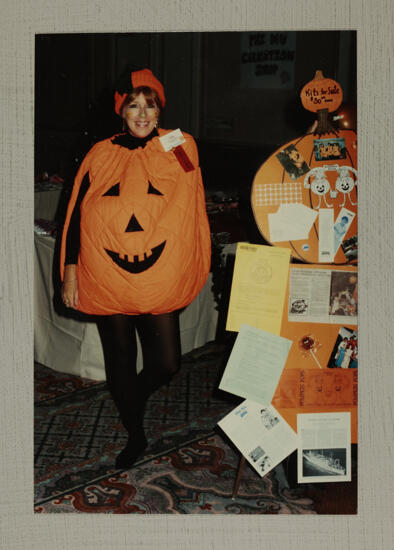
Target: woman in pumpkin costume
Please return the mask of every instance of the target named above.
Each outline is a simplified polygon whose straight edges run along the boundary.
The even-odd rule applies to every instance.
[[[165,104],[164,88],[148,68],[129,73],[126,85],[115,92],[115,111],[122,117],[124,132],[97,143],[84,158],[76,177],[68,208],[62,237],[60,266],[62,281],[62,297],[65,305],[98,316],[98,327],[103,347],[107,384],[129,436],[127,444],[115,461],[118,468],[131,466],[148,445],[143,427],[144,406],[148,397],[163,384],[167,384],[179,368],[181,354],[179,324],[179,311],[194,299],[206,281],[210,266],[210,235],[196,145],[190,134],[158,129],[158,118]],[[142,346],[144,365],[142,372],[136,373],[136,330]]]

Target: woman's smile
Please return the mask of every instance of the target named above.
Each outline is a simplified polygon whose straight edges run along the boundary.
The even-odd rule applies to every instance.
[[[158,119],[158,109],[155,103],[147,100],[142,92],[124,109],[124,118],[128,127],[129,132],[136,137],[143,138],[149,135],[156,126]]]

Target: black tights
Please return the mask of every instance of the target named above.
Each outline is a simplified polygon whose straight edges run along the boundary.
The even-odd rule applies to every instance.
[[[158,315],[141,315],[135,316],[119,314],[101,317],[97,323],[104,353],[105,368],[108,387],[120,414],[122,422],[129,434],[143,431],[143,419],[145,403],[149,396],[162,385],[168,384],[172,377],[180,368],[181,353],[179,323],[179,311]],[[136,329],[140,340],[143,354],[143,369],[137,376],[136,365],[137,352]]]

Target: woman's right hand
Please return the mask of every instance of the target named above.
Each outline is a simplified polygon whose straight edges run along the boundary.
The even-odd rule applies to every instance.
[[[61,294],[63,302],[66,306],[71,308],[76,309],[78,305],[78,283],[76,273],[76,264],[69,264],[65,266],[64,277]]]

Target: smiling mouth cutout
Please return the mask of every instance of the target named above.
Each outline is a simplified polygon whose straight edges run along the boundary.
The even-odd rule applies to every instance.
[[[119,253],[106,249],[105,250],[110,257],[118,266],[127,271],[134,274],[140,273],[145,271],[154,265],[159,258],[165,246],[166,242],[167,241],[163,241],[162,243],[155,247],[151,249],[151,254],[149,257],[145,251],[144,255],[144,259],[140,261],[138,256],[134,256],[133,261],[129,261],[127,253],[122,259],[119,254]]]

